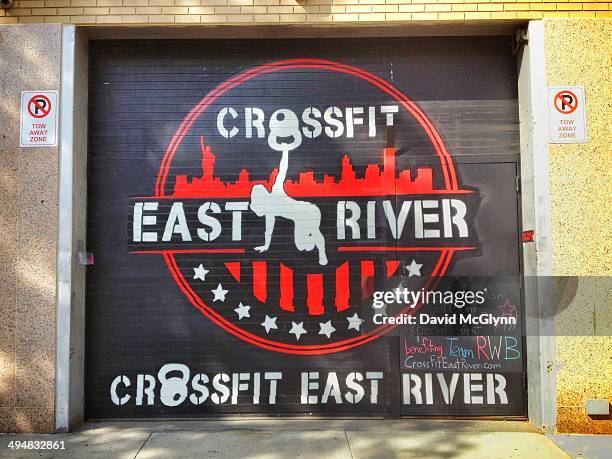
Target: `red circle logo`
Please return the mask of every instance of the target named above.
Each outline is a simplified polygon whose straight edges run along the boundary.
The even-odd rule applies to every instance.
[[[51,109],[51,102],[49,98],[42,94],[38,94],[30,98],[28,102],[27,107],[28,112],[32,117],[40,119],[46,117],[50,113]]]
[[[554,98],[554,104],[555,108],[559,113],[563,114],[568,115],[574,112],[578,107],[578,99],[574,93],[568,90],[562,90],[557,93]]]
[[[242,340],[265,349],[290,354],[315,355],[339,352],[373,341],[396,326],[370,324],[359,310],[353,309],[351,301],[370,301],[373,293],[369,280],[381,276],[387,279],[398,274],[402,267],[410,271],[410,277],[425,263],[419,288],[432,288],[447,271],[455,253],[474,247],[440,246],[435,247],[367,245],[325,245],[323,250],[313,235],[319,228],[305,230],[295,219],[294,234],[298,250],[319,253],[319,260],[301,268],[286,261],[287,254],[282,252],[266,258],[264,246],[247,249],[243,247],[211,247],[191,250],[171,249],[163,251],[164,260],[174,280],[187,299],[211,321]],[[283,163],[271,173],[270,179],[252,180],[246,168],[233,183],[227,184],[215,175],[214,167],[218,167],[219,149],[210,147],[196,124],[212,123],[211,114],[221,106],[220,100],[245,91],[246,84],[265,89],[265,78],[271,75],[288,77],[296,72],[316,78],[322,88],[328,77],[341,76],[346,85],[353,81],[366,87],[387,101],[392,100],[420,132],[437,159],[438,187],[434,189],[433,180],[426,186],[417,179],[411,181],[409,171],[395,172],[396,149],[386,148],[376,157],[383,158],[382,172],[379,164],[367,166],[363,177],[357,177],[348,154],[342,161],[342,178],[327,177],[318,182],[314,172],[301,173],[299,180],[291,180],[283,178],[282,199],[289,199],[306,213],[325,217],[325,210],[320,211],[308,196],[342,196],[343,181],[351,182],[350,192],[368,196],[368,180],[385,180],[397,192],[407,182],[405,194],[454,194],[471,192],[460,188],[453,160],[432,122],[412,100],[384,79],[356,67],[320,59],[294,59],[275,62],[253,68],[229,78],[211,91],[188,113],[173,136],[162,160],[155,186],[155,197],[159,199],[251,197],[249,209],[261,217],[253,201],[256,188],[265,196],[274,196],[274,186],[278,186],[279,168],[283,172]],[[187,138],[198,138],[202,157],[203,175],[190,181],[173,169],[177,154]],[[226,296],[248,284],[249,295],[241,293],[230,306]],[[381,261],[372,261],[375,255],[392,250],[394,255]],[[423,253],[431,258],[419,265],[412,255]],[[340,257],[357,254],[362,258],[348,262]],[[324,250],[329,255],[333,251],[337,256],[334,262],[321,255]],[[355,287],[362,292],[359,299],[350,289]],[[207,202],[207,210],[214,211],[214,203]],[[405,308],[401,312],[414,312],[418,309]],[[300,307],[304,316],[295,317]],[[320,193],[311,190],[328,190]]]

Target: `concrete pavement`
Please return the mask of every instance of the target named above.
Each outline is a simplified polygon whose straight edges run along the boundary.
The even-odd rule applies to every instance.
[[[262,458],[267,459],[291,457],[342,458],[352,459],[371,458],[381,459],[386,458],[542,458],[551,459],[569,457],[552,441],[524,422],[483,421],[409,420],[352,420],[286,419],[243,419],[199,421],[119,422],[86,423],[70,434],[40,435],[0,434],[0,458],[136,458],[140,459],[201,457],[208,458]],[[10,441],[31,441],[53,440],[65,442],[65,450],[8,450]]]

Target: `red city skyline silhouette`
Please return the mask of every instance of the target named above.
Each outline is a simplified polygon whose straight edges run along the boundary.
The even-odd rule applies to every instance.
[[[411,170],[403,170],[396,174],[396,148],[384,148],[382,152],[383,160],[382,172],[379,164],[368,164],[362,177],[357,177],[349,156],[343,155],[340,178],[337,182],[334,176],[325,174],[322,181],[316,180],[314,171],[300,172],[297,181],[286,179],[284,187],[287,194],[294,197],[341,196],[378,196],[402,194],[429,194],[448,193],[448,190],[435,190],[433,184],[433,173],[431,168],[418,168],[416,178],[412,181]],[[263,184],[269,191],[279,170],[274,168],[267,180],[251,180],[249,172],[246,168],[241,170],[235,182],[223,182],[220,178],[215,176],[215,166],[216,158],[210,146],[204,144],[201,138],[202,162],[202,177],[194,177],[190,182],[187,175],[177,175],[172,197],[209,197],[248,198],[254,185]]]

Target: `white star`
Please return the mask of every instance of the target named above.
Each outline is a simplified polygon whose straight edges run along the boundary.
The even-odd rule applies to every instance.
[[[408,277],[417,276],[421,276],[421,274],[420,269],[421,269],[423,265],[421,264],[415,263],[417,262],[413,259],[410,265],[404,267],[407,271],[408,269]]]
[[[194,275],[193,279],[199,279],[203,281],[205,281],[206,273],[207,275],[210,271],[205,269],[201,263],[197,268],[194,268]]]
[[[264,322],[260,324],[265,328],[267,334],[268,332],[269,334],[270,329],[278,329],[278,327],[276,324],[276,317],[270,317],[266,314]]]
[[[225,297],[228,292],[228,290],[224,289],[223,288],[221,284],[218,284],[218,287],[215,289],[210,291],[214,294],[214,297],[213,302],[215,302],[219,300],[223,302],[225,301]]]
[[[234,310],[238,315],[238,320],[240,320],[245,317],[250,317],[250,312],[249,314],[250,306],[246,305],[243,305],[240,301],[239,306],[239,307],[234,309]]]
[[[348,317],[347,319],[349,323],[348,329],[350,330],[352,328],[359,332],[360,328],[360,327],[364,320],[360,318],[359,317],[356,312],[352,317]]]
[[[326,335],[328,339],[329,338],[330,338],[332,333],[336,330],[331,323],[331,319],[325,323],[319,323],[320,327],[319,335]]]
[[[306,334],[307,333],[303,326],[303,322],[298,323],[292,322],[292,327],[289,333],[295,334],[296,338],[296,340],[299,340],[302,334]]]

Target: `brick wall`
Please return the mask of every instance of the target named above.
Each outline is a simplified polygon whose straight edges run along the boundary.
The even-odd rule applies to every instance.
[[[10,10],[0,10],[0,23],[65,23],[88,24],[121,23],[125,24],[149,23],[153,24],[186,23],[313,23],[421,21],[506,20],[520,20],[546,18],[611,18],[610,3],[604,1],[586,2],[551,0],[538,1],[528,0],[17,0]]]

